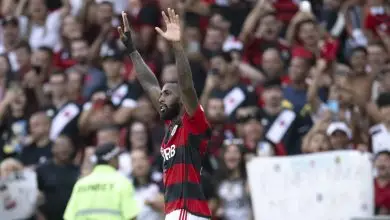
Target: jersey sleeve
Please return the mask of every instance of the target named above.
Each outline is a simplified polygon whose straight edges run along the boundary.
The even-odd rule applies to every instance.
[[[125,219],[131,219],[135,218],[138,214],[140,210],[140,209],[135,199],[134,190],[133,185],[129,182],[127,182],[124,187],[123,191],[125,192],[121,193],[122,198],[121,199],[121,207],[122,217]]]
[[[206,134],[209,132],[210,128],[209,124],[206,117],[205,113],[202,106],[199,104],[193,116],[191,116],[186,112],[184,113],[183,120],[183,125],[190,129],[189,130],[192,134],[197,135]]]

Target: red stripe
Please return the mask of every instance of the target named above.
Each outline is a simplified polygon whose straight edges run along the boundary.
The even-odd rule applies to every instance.
[[[200,182],[200,175],[191,164],[186,164],[188,165],[182,164],[175,164],[165,172],[164,179],[165,186],[168,187],[173,184],[181,183],[185,181],[199,184]],[[185,177],[185,168],[187,166],[188,175],[189,176]]]
[[[211,213],[208,207],[208,205],[207,201],[195,200],[187,199],[186,201],[187,207],[187,211],[191,213],[191,214],[203,216],[207,217],[211,216]],[[165,204],[165,213],[167,214],[173,211],[184,208],[184,200],[182,199],[176,201],[168,203]]]

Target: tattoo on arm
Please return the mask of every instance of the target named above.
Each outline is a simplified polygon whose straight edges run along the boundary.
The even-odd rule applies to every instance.
[[[188,59],[184,50],[181,44],[177,43],[173,45],[175,56],[177,69],[178,73],[178,77],[179,85],[181,93],[182,100],[187,112],[189,115],[193,115],[197,107],[198,103],[198,97],[197,97],[193,82],[191,68]]]
[[[156,109],[159,109],[158,99],[160,94],[161,89],[158,81],[155,75],[144,61],[142,57],[139,53],[138,51],[134,51],[129,55],[135,67],[135,69],[137,73],[137,77],[140,83],[143,88],[147,93],[151,99],[153,104]]]

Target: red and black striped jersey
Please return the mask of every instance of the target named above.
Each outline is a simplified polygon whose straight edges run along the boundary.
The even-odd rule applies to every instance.
[[[199,105],[193,116],[184,113],[180,121],[167,121],[169,128],[160,149],[163,161],[165,196],[165,213],[167,214],[175,210],[183,209],[194,215],[202,217],[210,217],[211,215],[207,201],[202,190],[200,173],[202,168],[202,160],[206,153],[210,135],[210,127],[207,121],[203,108]]]

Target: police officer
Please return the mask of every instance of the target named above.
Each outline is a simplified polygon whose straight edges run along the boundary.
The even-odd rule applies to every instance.
[[[130,181],[116,170],[118,167],[118,157],[121,152],[120,148],[111,143],[101,145],[97,148],[95,154],[91,159],[97,164],[94,168],[91,174],[79,180],[75,185],[73,189],[72,195],[66,209],[64,216],[64,220],[108,220],[134,220],[139,212],[139,207],[135,200],[133,186]]]

